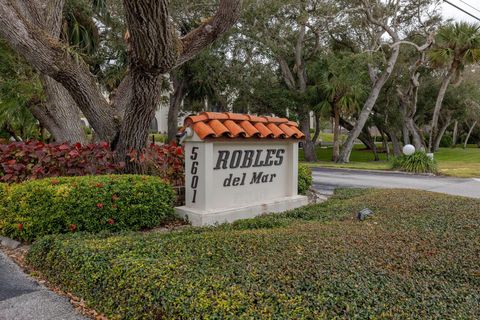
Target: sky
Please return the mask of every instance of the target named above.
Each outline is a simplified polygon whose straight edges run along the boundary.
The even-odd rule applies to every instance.
[[[456,21],[464,21],[480,23],[479,21],[475,19],[455,8],[447,3],[443,2],[441,6],[442,6],[442,11],[444,18],[452,18]],[[451,3],[480,18],[480,0],[447,0]],[[478,11],[474,10],[475,7]]]

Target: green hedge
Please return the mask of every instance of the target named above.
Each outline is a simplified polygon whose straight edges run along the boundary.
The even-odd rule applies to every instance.
[[[312,183],[312,173],[311,169],[307,166],[303,164],[299,164],[298,167],[298,193],[303,195],[306,194]]]
[[[266,215],[229,228],[192,228],[167,234],[151,233],[135,233],[94,236],[65,235],[45,237],[34,243],[26,260],[53,283],[85,300],[86,304],[112,319],[478,319],[480,314],[479,302],[478,252],[480,220],[480,200],[419,191],[403,190],[374,190],[365,192],[344,192],[319,205],[308,206],[281,214]],[[357,221],[354,214],[364,207],[370,207],[376,214],[363,222]],[[253,220],[263,221],[262,225],[254,224]]]
[[[143,228],[155,227],[167,219],[172,218],[174,214],[173,210],[174,192],[169,184],[156,177],[129,175],[111,175],[109,176],[91,176],[52,178],[29,181],[8,186],[8,190],[4,196],[3,214],[0,210],[0,234],[20,240],[30,241],[42,235],[82,231],[95,232],[106,230],[114,231],[129,230],[139,230]]]
[[[7,196],[7,184],[1,183],[0,184],[0,230],[2,230],[5,222],[4,223],[4,219],[1,218],[6,215],[5,208],[5,204]]]

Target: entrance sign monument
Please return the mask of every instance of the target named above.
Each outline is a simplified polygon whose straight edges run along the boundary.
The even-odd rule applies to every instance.
[[[194,225],[209,225],[253,217],[265,213],[280,212],[308,204],[307,197],[297,194],[298,165],[298,141],[304,138],[304,134],[299,130],[297,124],[285,118],[263,117],[241,114],[205,112],[197,115],[187,117],[180,134],[185,146],[186,204],[175,211]]]

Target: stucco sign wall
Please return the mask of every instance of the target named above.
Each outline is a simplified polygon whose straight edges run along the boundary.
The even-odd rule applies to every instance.
[[[246,218],[269,212],[280,212],[306,204],[307,198],[297,195],[298,141],[304,135],[296,128],[296,123],[280,118],[258,117],[228,113],[203,113],[198,116],[190,116],[185,120],[186,190],[186,206],[175,208],[180,215],[187,218],[195,225],[206,225]]]

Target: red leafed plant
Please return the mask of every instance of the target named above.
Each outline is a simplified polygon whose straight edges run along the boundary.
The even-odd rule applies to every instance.
[[[124,168],[124,163],[118,163],[114,161],[114,153],[110,149],[108,143],[104,142],[86,145],[65,143],[61,144],[47,144],[37,141],[29,141],[25,142],[16,142],[8,144],[0,144],[0,182],[13,183],[33,179],[38,179],[48,177],[96,175],[122,173]],[[184,158],[183,149],[175,144],[169,145],[151,145],[140,155],[135,152],[130,153],[131,161],[138,161],[146,166],[147,174],[160,176],[177,187],[184,184]],[[95,187],[102,188],[99,184]],[[56,180],[52,180],[53,185]]]
[[[184,163],[185,159],[183,149],[184,148],[174,143],[171,144],[165,144],[161,145],[151,144],[144,152],[140,154],[135,151],[130,152],[129,155],[131,161],[137,161],[145,165],[148,174],[158,176],[168,181],[174,186],[184,186]]]
[[[96,144],[90,144],[86,145],[65,143],[61,144],[47,144],[37,141],[28,141],[26,142],[16,142],[4,145],[0,144],[0,181],[9,183],[46,177],[69,176],[78,176],[116,173],[122,169],[122,164],[118,164],[113,161],[113,154],[110,150],[108,144],[104,142]]]

